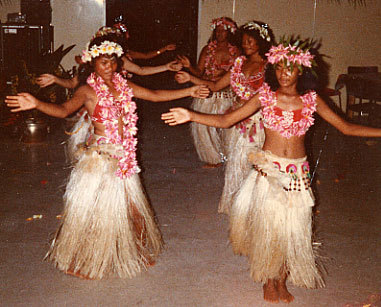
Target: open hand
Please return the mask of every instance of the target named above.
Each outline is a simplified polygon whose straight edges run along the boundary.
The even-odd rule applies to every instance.
[[[36,78],[36,82],[39,86],[43,88],[48,86],[54,84],[56,79],[55,79],[56,77],[54,75],[50,74],[43,74]]]
[[[190,60],[185,56],[179,55],[178,54],[177,59],[185,68],[189,68],[191,65]]]
[[[171,107],[170,112],[161,114],[161,119],[167,124],[171,126],[175,126],[176,125],[185,123],[191,120],[191,114],[189,110],[182,108],[172,108]]]
[[[17,96],[6,96],[5,103],[6,103],[8,107],[13,108],[12,110],[11,108],[11,112],[17,112],[29,110],[36,108],[38,101],[35,97],[28,93],[18,93]]]
[[[167,69],[171,71],[178,71],[182,69],[183,65],[179,62],[176,60],[173,61],[168,63],[167,64]]]
[[[189,73],[182,71],[180,71],[176,73],[175,78],[176,81],[181,84],[185,83],[190,81],[190,77]]]
[[[191,88],[191,96],[197,98],[201,98],[203,99],[208,97],[210,91],[208,87],[205,85],[196,85]]]

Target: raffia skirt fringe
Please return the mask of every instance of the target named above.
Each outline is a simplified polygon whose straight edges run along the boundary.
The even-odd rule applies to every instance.
[[[79,146],[85,142],[92,130],[91,120],[90,119],[87,112],[84,112],[80,117],[71,130],[67,132],[70,136],[66,142],[65,151],[67,163],[73,163],[75,160],[75,155],[77,151]]]
[[[133,277],[143,269],[145,269],[147,264],[157,256],[162,244],[161,235],[155,221],[153,213],[149,205],[142,187],[138,174],[122,180],[114,174],[117,169],[117,160],[111,155],[117,155],[120,149],[114,145],[104,144],[98,145],[94,144],[84,149],[71,173],[64,197],[65,204],[62,221],[56,234],[46,258],[50,260],[61,270],[65,272],[70,270],[93,279],[99,279],[110,273],[114,273],[121,277]]]
[[[210,127],[192,122],[190,126],[191,130],[191,133],[196,150],[200,160],[207,163],[216,164],[223,162],[225,159],[225,152],[221,138],[221,129]],[[234,95],[230,88],[222,91],[213,93],[212,97],[204,99],[194,98],[191,107],[194,111],[210,114],[222,114],[231,106]]]
[[[248,160],[248,155],[253,149],[262,148],[265,138],[263,127],[260,124],[262,116],[260,112],[258,112],[251,117],[252,121],[251,127],[247,130],[255,129],[256,133],[249,138],[249,134],[242,133],[235,127],[225,129],[223,138],[227,154],[227,160],[225,164],[225,175],[223,191],[219,203],[218,212],[221,213],[229,214],[235,196],[252,167]]]
[[[250,154],[250,160],[254,166],[238,193],[230,214],[230,240],[235,253],[245,255],[249,257],[251,275],[254,281],[265,283],[269,279],[279,279],[283,268],[289,273],[288,279],[295,285],[310,288],[323,287],[324,282],[321,276],[321,268],[316,261],[316,250],[312,242],[312,208],[314,204],[314,199],[309,184],[309,168],[305,158],[297,159],[285,159],[263,151],[257,151]],[[293,174],[291,169],[296,170]]]

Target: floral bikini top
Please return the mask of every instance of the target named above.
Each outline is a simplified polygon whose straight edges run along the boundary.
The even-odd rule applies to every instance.
[[[231,77],[230,83],[233,90],[240,98],[244,100],[248,100],[254,96],[258,92],[264,81],[265,66],[262,66],[257,74],[246,77],[242,70],[242,66],[247,57],[241,56],[235,59],[235,61],[233,66],[231,70]]]
[[[313,114],[316,110],[316,98],[317,96],[315,91],[310,91],[300,97],[303,103],[303,108],[290,111],[283,110],[277,106],[277,94],[271,90],[268,84],[264,83],[260,91],[259,101],[261,102],[264,126],[265,127],[274,131],[278,131],[283,137],[290,138],[293,136],[301,136],[305,134],[309,128],[314,122]]]
[[[220,63],[216,62],[216,56],[217,42],[214,40],[208,44],[207,48],[207,54],[205,60],[205,66],[204,73],[207,78],[212,81],[216,81],[216,80],[220,75],[219,71],[223,70],[227,72],[230,69],[234,62],[234,60],[239,53],[238,47],[228,44],[229,54],[230,55],[229,59]]]

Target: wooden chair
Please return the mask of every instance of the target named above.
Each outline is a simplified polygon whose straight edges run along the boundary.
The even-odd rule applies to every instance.
[[[366,123],[370,125],[371,119],[377,118],[380,112],[381,105],[376,104],[380,97],[376,97],[372,91],[368,87],[365,80],[361,78],[361,74],[370,73],[378,73],[378,66],[348,66],[348,73],[345,82],[347,94],[347,104],[346,113],[349,118],[354,119],[358,118],[361,123],[366,119]]]

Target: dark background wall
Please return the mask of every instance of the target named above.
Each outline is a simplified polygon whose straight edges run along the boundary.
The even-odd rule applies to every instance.
[[[196,59],[197,55],[197,48],[198,0],[106,0],[106,22],[110,27],[114,22],[115,18],[122,15],[130,34],[130,48],[134,50],[144,51],[155,50],[169,43],[177,43],[177,52],[188,55],[192,59]]]

